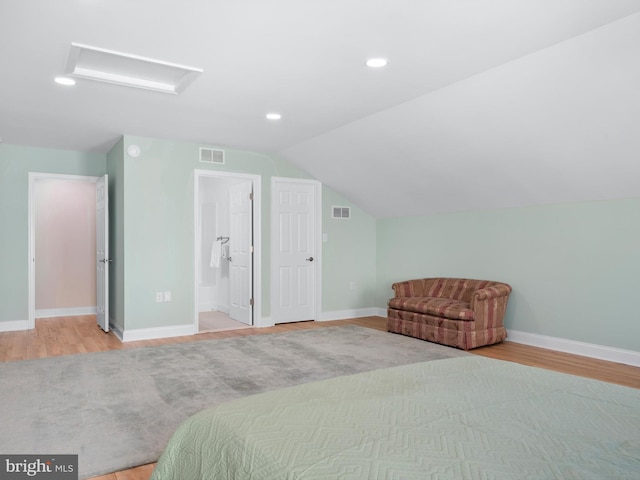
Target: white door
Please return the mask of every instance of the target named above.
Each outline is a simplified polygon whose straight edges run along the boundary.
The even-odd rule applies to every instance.
[[[248,181],[231,186],[229,190],[230,223],[229,246],[229,273],[230,317],[248,325],[252,325],[253,290],[252,273],[253,248],[252,227],[253,202],[252,195],[252,183]]]
[[[108,175],[105,175],[96,182],[96,290],[97,323],[105,332],[109,332],[109,298],[108,294],[109,274],[109,264],[111,260],[109,257],[108,234]]]
[[[272,187],[273,243],[272,288],[274,288],[272,311],[275,323],[283,323],[316,319],[316,269],[318,268],[316,238],[316,202],[317,182],[301,181],[283,179],[273,180]]]

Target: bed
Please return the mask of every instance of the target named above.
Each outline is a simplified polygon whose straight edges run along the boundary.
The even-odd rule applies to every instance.
[[[152,480],[243,479],[443,479],[635,479],[640,478],[640,390],[477,356],[466,356],[384,369],[321,381],[238,399],[200,412],[187,420],[173,436],[153,472]]]

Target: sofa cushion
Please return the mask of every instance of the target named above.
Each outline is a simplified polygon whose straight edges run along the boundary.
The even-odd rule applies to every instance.
[[[470,308],[469,303],[461,301],[434,297],[399,297],[389,300],[389,307],[395,309],[438,316],[458,320],[474,320],[474,312]]]

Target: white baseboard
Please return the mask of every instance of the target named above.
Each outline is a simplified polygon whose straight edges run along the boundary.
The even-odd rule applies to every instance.
[[[198,312],[200,313],[207,312],[215,310],[215,304],[211,303],[200,303],[198,307]]]
[[[89,315],[96,314],[97,311],[96,306],[92,306],[88,307],[71,307],[67,308],[45,309],[35,309],[35,318],[46,318],[55,317],[70,316]]]
[[[29,320],[15,320],[13,321],[0,321],[0,332],[7,332],[16,331],[29,330]]]
[[[122,326],[118,325],[113,318],[113,317],[110,316],[109,323],[109,328],[112,333],[122,342],[123,340],[123,330]]]
[[[255,318],[254,327],[260,328],[271,327],[275,325],[276,324],[272,321],[271,317],[261,317],[259,318]]]
[[[375,316],[386,317],[386,310],[374,307],[369,308],[365,308],[335,311],[330,311],[322,312],[319,321],[329,321],[353,318],[357,318],[371,316]]]
[[[635,366],[640,366],[640,352],[599,345],[536,334],[509,329],[507,341],[549,349],[603,360]]]
[[[179,325],[162,327],[139,329],[126,329],[121,332],[121,341],[125,342],[155,339],[173,337],[193,335],[198,333],[196,325],[190,324],[188,325]]]

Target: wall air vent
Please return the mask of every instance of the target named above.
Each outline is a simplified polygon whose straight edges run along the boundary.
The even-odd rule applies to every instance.
[[[204,147],[200,147],[200,156],[199,161],[204,163],[217,164],[225,164],[224,154],[224,150],[210,148]]]
[[[332,218],[341,219],[350,219],[350,207],[338,206],[332,206]]]

